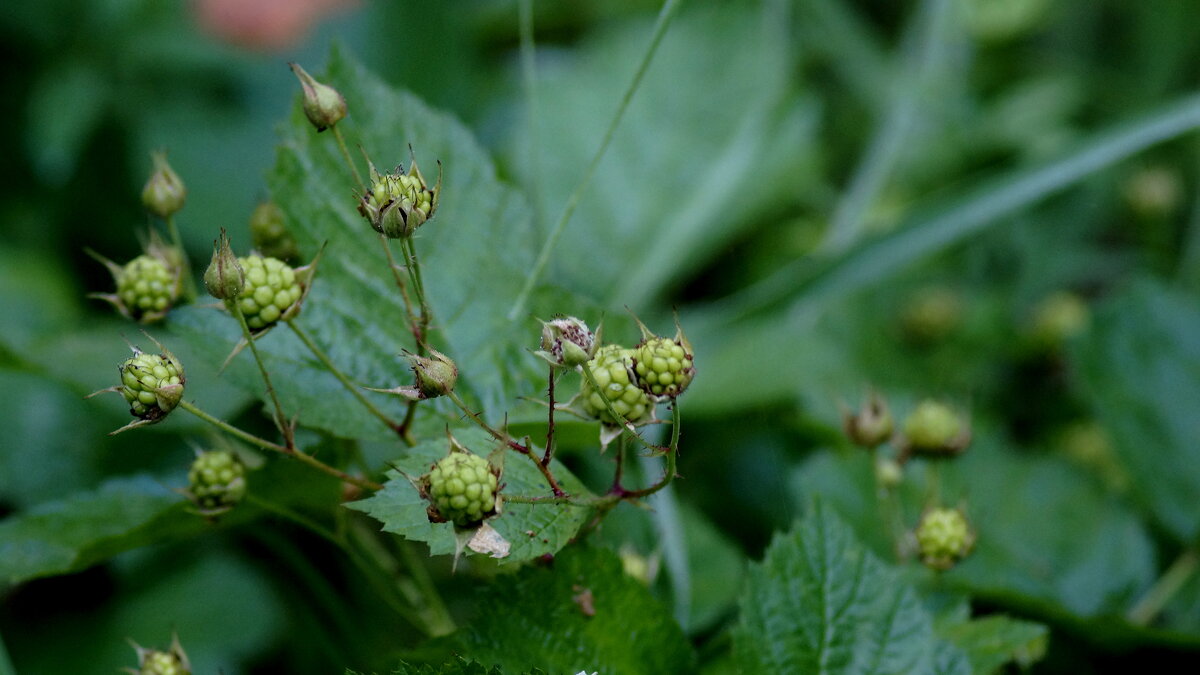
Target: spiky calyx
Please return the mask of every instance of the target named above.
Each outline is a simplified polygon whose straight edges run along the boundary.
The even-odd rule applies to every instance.
[[[915,532],[920,558],[925,565],[940,570],[947,570],[969,554],[975,542],[975,535],[963,513],[959,509],[941,508],[932,508],[925,512]]]
[[[608,412],[603,398],[608,399],[615,411],[632,424],[649,419],[653,411],[653,404],[646,392],[639,388],[633,375],[633,365],[634,351],[617,345],[607,345],[597,350],[595,357],[587,364],[595,379],[597,387],[593,387],[587,377],[583,378],[580,394],[582,407],[588,415],[610,425],[617,425],[618,421]]]
[[[455,363],[450,358],[438,351],[430,349],[430,356],[424,357],[408,353],[402,355],[410,361],[414,375],[414,384],[387,389],[373,388],[368,387],[369,390],[384,393],[396,394],[410,401],[422,400],[446,395],[452,392],[457,381],[458,372]]]
[[[376,231],[390,238],[406,238],[412,235],[418,228],[435,215],[438,206],[442,179],[442,169],[439,161],[438,181],[433,188],[429,187],[414,158],[407,173],[400,164],[392,174],[380,174],[371,163],[370,168],[370,189],[359,199],[358,210]]]
[[[293,269],[285,263],[275,258],[252,255],[238,259],[245,274],[245,285],[236,300],[250,329],[256,331],[269,327],[282,318],[290,318],[289,311],[303,296],[303,288]]]
[[[171,646],[166,650],[149,649],[133,643],[138,657],[138,669],[127,668],[123,671],[134,675],[191,675],[191,664],[176,635],[172,639]]]
[[[586,323],[574,317],[560,317],[544,323],[541,338],[541,351],[536,352],[537,355],[555,367],[576,368],[593,357],[599,342],[596,335],[590,331]]]
[[[203,276],[206,288],[213,297],[223,300],[237,297],[245,288],[245,273],[233,252],[223,227],[218,240],[214,241],[214,249],[210,264]]]
[[[430,511],[431,518],[452,522],[461,529],[477,525],[495,512],[499,485],[499,476],[486,459],[471,452],[452,450],[450,454],[432,466],[431,471],[421,479],[422,491],[432,504]]]
[[[243,465],[234,453],[226,450],[213,450],[199,454],[189,470],[189,482],[188,495],[202,515],[216,515],[230,510],[244,498],[246,491],[245,470]]]
[[[969,444],[971,435],[969,427],[953,409],[932,399],[921,402],[905,421],[903,429],[906,444],[909,450],[916,453],[936,456],[952,456],[962,453]]]

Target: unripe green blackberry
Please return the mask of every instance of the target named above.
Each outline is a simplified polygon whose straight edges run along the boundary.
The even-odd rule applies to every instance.
[[[473,453],[455,450],[434,465],[429,473],[420,480],[424,494],[432,503],[430,515],[442,521],[453,522],[456,526],[464,528],[476,525],[496,511],[498,488],[498,476],[486,459]]]
[[[929,287],[920,290],[911,297],[903,308],[900,319],[900,327],[908,341],[922,345],[927,345],[939,342],[950,336],[962,323],[964,309],[961,295],[948,287]]]
[[[135,675],[191,675],[191,666],[188,658],[181,646],[177,636],[173,636],[172,643],[169,649],[165,651],[145,648],[133,643],[138,656],[139,664],[137,669],[127,668],[123,671]]]
[[[134,319],[140,320],[150,317],[161,317],[171,306],[179,294],[177,278],[162,260],[151,255],[145,254],[137,257],[125,265],[117,276],[117,287],[116,294],[120,302]]]
[[[1090,311],[1084,300],[1077,295],[1067,291],[1058,291],[1044,298],[1035,309],[1031,329],[1031,337],[1036,347],[1051,351],[1059,349],[1069,340],[1086,330],[1090,320]]]
[[[161,419],[174,409],[181,399],[185,380],[182,366],[170,353],[156,354],[145,353],[135,349],[135,354],[120,365],[121,384],[118,390],[130,406],[130,413],[141,420],[156,421]]]
[[[975,536],[962,512],[958,509],[934,508],[925,512],[915,532],[919,554],[922,562],[928,566],[941,570],[946,570],[970,553],[975,541]]]
[[[588,415],[610,425],[619,424],[608,411],[600,392],[606,396],[615,411],[632,424],[648,419],[653,411],[653,404],[646,392],[637,386],[632,375],[634,351],[617,345],[607,345],[597,350],[595,357],[587,363],[599,388],[593,388],[590,381],[584,376],[581,386],[581,405]]]
[[[370,168],[370,189],[360,198],[358,209],[376,231],[390,238],[406,238],[435,214],[438,205],[442,179],[441,166],[439,162],[439,174],[437,184],[431,189],[413,159],[407,174],[401,166],[397,166],[396,171],[390,174],[380,174],[372,164]]]
[[[903,430],[907,446],[913,453],[934,455],[953,455],[961,453],[970,442],[970,430],[953,410],[945,405],[933,400],[926,400],[921,402],[905,421]]]
[[[198,454],[189,471],[189,482],[188,495],[201,513],[205,515],[214,515],[227,511],[237,505],[245,497],[246,487],[244,466],[234,453],[224,450],[214,450]]]
[[[298,244],[286,225],[282,210],[273,202],[267,201],[259,204],[255,209],[250,219],[250,231],[254,249],[264,255],[286,261],[296,261],[299,257]]]
[[[238,259],[245,275],[245,285],[236,300],[251,330],[261,330],[273,324],[282,318],[303,295],[303,289],[292,267],[275,258],[252,255]]]
[[[674,398],[683,393],[694,377],[693,359],[682,343],[662,337],[654,337],[645,340],[632,350],[632,360],[638,386],[653,396]]]

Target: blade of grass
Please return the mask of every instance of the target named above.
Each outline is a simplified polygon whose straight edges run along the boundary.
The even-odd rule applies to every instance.
[[[692,321],[696,323],[725,324],[791,300],[792,311],[799,311],[822,300],[869,286],[911,263],[983,231],[1015,213],[1141,151],[1200,128],[1200,94],[1192,95],[1164,106],[1134,122],[1120,124],[1097,134],[1063,157],[1037,167],[1019,169],[997,179],[990,180],[930,216],[915,218],[891,233],[860,243],[840,256],[803,259],[783,267],[759,283],[695,310]]]
[[[508,314],[508,320],[514,320],[523,314],[528,304],[529,298],[544,272],[554,248],[572,215],[605,153],[620,123],[650,64],[657,49],[680,5],[683,0],[666,0],[659,14],[647,49],[634,75],[617,108],[596,152],[580,180],[570,195],[558,220],[548,236],[520,292]]]
[[[933,81],[939,65],[945,62],[952,25],[950,18],[950,3],[946,0],[925,0],[915,11],[907,29],[897,68],[898,76],[890,88],[890,96],[884,115],[835,209],[829,229],[820,250],[832,253],[846,250],[864,234],[865,216],[887,183],[908,145],[906,141]]]

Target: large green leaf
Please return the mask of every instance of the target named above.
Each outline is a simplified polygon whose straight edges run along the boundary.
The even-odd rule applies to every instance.
[[[450,443],[444,438],[420,443],[395,462],[384,489],[364,500],[350,504],[350,508],[365,512],[383,523],[383,529],[408,539],[428,543],[432,555],[452,554],[456,549],[455,527],[450,523],[430,523],[427,512],[428,502],[421,497],[413,482],[429,471],[433,464],[447,455]],[[502,563],[518,563],[556,552],[569,543],[579,529],[593,513],[591,508],[552,504],[504,503],[499,516],[487,521],[511,546],[508,556],[502,559]],[[505,452],[502,495],[548,496],[549,490],[542,474],[527,458],[512,451]],[[479,429],[455,431],[455,438],[478,454],[486,456],[498,444]],[[552,462],[551,469],[563,490],[572,495],[588,495],[587,489],[560,463]]]
[[[776,536],[761,563],[752,566],[741,602],[742,619],[734,635],[734,654],[744,672],[786,672],[824,674],[843,673],[900,673],[935,672],[934,662],[948,664],[937,672],[967,673],[964,660],[938,642],[929,613],[925,610],[914,591],[856,540],[852,530],[834,514],[832,508],[818,500],[793,532]]]
[[[1125,507],[1065,461],[1056,458],[1020,456],[981,432],[966,454],[941,470],[943,500],[962,501],[979,537],[972,555],[944,575],[947,582],[1002,601],[1040,604],[1085,618],[1123,611],[1138,592],[1149,584],[1155,573],[1153,546],[1141,522]],[[871,463],[864,452],[846,456],[822,451],[803,465],[796,473],[794,486],[805,498],[817,495],[837,506],[861,536],[881,553],[893,551],[887,528],[882,524]],[[919,461],[910,464],[901,493],[905,527],[914,527],[928,494]]]
[[[410,94],[390,87],[336,49],[323,80],[340,89],[349,104],[350,117],[340,125],[352,145],[361,145],[383,171],[408,160],[410,143],[428,179],[435,179],[439,160],[446,170],[439,211],[415,236],[434,319],[431,343],[456,361],[460,371],[459,389],[497,421],[522,396],[536,392],[537,363],[524,349],[536,345],[538,325],[525,315],[512,322],[504,317],[533,259],[529,210],[520,192],[498,180],[491,160],[463,125],[450,116],[430,109]],[[283,130],[284,140],[269,179],[272,193],[308,258],[326,244],[317,279],[298,322],[354,381],[371,386],[388,387],[411,383],[412,374],[398,352],[415,348],[406,324],[404,308],[376,234],[356,211],[355,184],[330,133],[318,135],[298,111]],[[287,328],[278,328],[259,342],[284,407],[304,423],[347,437],[387,440],[392,433],[362,409]],[[209,355],[209,367],[214,367],[239,337],[233,321],[213,309],[187,308],[171,315],[172,324],[184,327],[180,334]],[[247,352],[236,359],[226,376],[259,395],[263,386]],[[530,309],[544,313],[587,310],[567,302],[535,302]],[[388,413],[401,417],[404,408],[397,398],[371,394]],[[557,290],[536,297],[563,299]],[[436,402],[421,405],[424,411],[444,404]]]
[[[175,535],[181,535],[198,530],[204,523],[186,512],[182,497],[147,475],[131,478],[111,480],[93,492],[82,493],[37,507],[0,523],[0,580],[12,584],[38,577],[65,573],[85,568],[112,555]]]
[[[1048,639],[1046,626],[1001,615],[993,615],[977,619],[938,626],[938,634],[958,647],[967,655],[973,673],[993,673],[1006,663],[1013,662],[1025,668],[1045,656]]]
[[[1078,342],[1073,351],[1085,394],[1103,425],[1114,435],[1114,448],[1132,477],[1134,493],[1166,528],[1182,541],[1194,541],[1200,533],[1200,518],[1196,498],[1200,491],[1200,411],[1200,310],[1195,299],[1147,281],[1137,284],[1098,308],[1091,332]]]
[[[686,8],[673,22],[559,244],[543,282],[568,285],[614,309],[627,305],[643,311],[649,302],[662,297],[667,287],[718,254],[763,210],[791,195],[806,175],[812,176],[813,153],[807,151],[815,129],[815,106],[811,100],[798,103],[790,93],[788,36],[780,23],[767,20],[760,11],[734,5],[717,8]],[[554,223],[592,158],[648,41],[650,25],[638,22],[596,34],[571,55],[539,65],[536,94],[539,113],[536,144],[530,144],[528,124],[519,125],[509,153],[540,201],[539,212],[547,225]],[[714,39],[737,49],[714,48]]]
[[[526,567],[513,577],[501,577],[481,591],[477,599],[478,615],[448,642],[467,656],[485,663],[497,663],[507,672],[522,672],[535,667],[551,673],[620,673],[629,675],[692,672],[694,653],[670,614],[641,583],[626,575],[618,557],[608,550],[579,546],[562,551],[549,565]]]

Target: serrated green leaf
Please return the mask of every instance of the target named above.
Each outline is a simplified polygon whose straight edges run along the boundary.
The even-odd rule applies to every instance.
[[[1141,522],[1122,504],[1059,458],[1021,456],[994,440],[986,431],[979,431],[967,453],[941,469],[943,501],[962,501],[979,538],[971,555],[944,576],[946,582],[976,594],[1044,603],[1075,615],[1089,617],[1123,611],[1136,594],[1152,580],[1155,574],[1153,546]],[[810,459],[796,473],[794,486],[803,499],[818,496],[838,507],[862,538],[883,555],[894,550],[880,515],[871,463],[865,452],[842,456],[823,451]],[[907,466],[901,496],[905,527],[914,527],[928,495],[920,461]]]
[[[819,500],[792,533],[776,536],[760,564],[752,565],[741,601],[742,619],[734,634],[734,654],[744,672],[849,673],[905,673],[934,671],[934,660],[952,662],[938,645],[931,619],[912,589],[855,539],[852,530]],[[940,672],[963,672],[957,666]]]
[[[1179,541],[1194,541],[1200,533],[1200,512],[1196,507],[1196,495],[1200,493],[1200,442],[1200,414],[1196,413],[1200,395],[1200,313],[1195,299],[1145,280],[1097,308],[1091,331],[1075,344],[1071,354],[1078,363],[1083,392],[1095,410],[1097,419],[1114,435],[1114,448],[1133,480],[1134,494]]]
[[[426,664],[414,665],[402,661],[398,667],[392,671],[390,675],[503,675],[502,671],[496,666],[488,668],[475,661],[470,661],[456,656],[453,660],[437,666]],[[360,675],[354,671],[348,669],[345,675]]]
[[[449,443],[445,438],[420,443],[395,462],[384,489],[370,497],[346,506],[366,513],[383,523],[383,530],[429,545],[431,555],[453,554],[456,550],[455,527],[450,523],[430,523],[427,512],[428,502],[421,497],[414,483],[449,452]],[[560,504],[503,503],[500,515],[487,521],[511,546],[509,555],[501,560],[502,564],[514,564],[555,553],[565,546],[593,513],[591,508]],[[546,496],[550,492],[541,473],[526,457],[509,451],[504,462],[502,495]],[[476,453],[486,457],[498,444],[478,428],[454,431],[456,439]],[[589,495],[587,488],[558,462],[552,462],[551,469],[563,490],[572,495]]]
[[[1044,658],[1048,640],[1048,630],[1046,626],[1001,615],[995,615],[938,627],[938,634],[961,649],[970,662],[971,672],[984,674],[993,672],[1011,661],[1023,669]]]
[[[439,211],[414,237],[434,318],[430,343],[456,361],[460,374],[458,391],[497,420],[523,396],[537,392],[543,373],[525,348],[536,345],[538,325],[527,316],[511,322],[503,315],[517,293],[533,259],[529,209],[520,192],[498,180],[492,161],[460,121],[431,109],[411,94],[391,88],[337,49],[322,80],[341,90],[350,107],[350,117],[339,125],[351,146],[361,145],[382,171],[409,160],[410,143],[426,177],[436,179],[438,160],[446,170]],[[364,385],[389,388],[413,381],[408,364],[397,356],[404,349],[415,349],[406,321],[404,307],[375,232],[357,212],[356,186],[330,133],[318,135],[298,111],[283,130],[284,141],[267,181],[306,257],[326,246],[317,279],[298,322],[352,380]],[[387,440],[395,435],[363,409],[284,326],[259,341],[283,405],[303,423],[346,437]],[[232,320],[209,308],[185,308],[169,318],[198,350],[207,350],[212,368],[231,350],[239,334]],[[242,354],[225,375],[261,397],[262,384],[248,354]],[[538,297],[555,299],[550,304],[536,303],[530,309],[546,314],[583,309],[560,290],[551,290]],[[397,397],[369,394],[391,415],[402,418],[404,405]],[[421,404],[422,414],[446,408],[440,401]],[[396,257],[402,258],[398,242],[391,243]]]
[[[558,554],[549,565],[526,567],[512,577],[501,577],[481,591],[477,599],[478,614],[467,626],[446,640],[457,649],[480,662],[499,664],[507,672],[522,672],[535,667],[550,673],[620,673],[629,675],[692,672],[695,654],[665,607],[655,600],[641,583],[626,575],[618,557],[610,551],[577,545]]]
[[[171,535],[181,535],[198,530],[203,523],[185,511],[182,497],[148,476],[110,480],[95,491],[77,494],[62,500],[45,504],[0,522],[0,579],[11,585],[29,579],[80,570],[117,553],[135,548]]]

